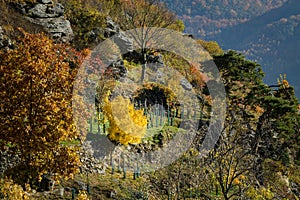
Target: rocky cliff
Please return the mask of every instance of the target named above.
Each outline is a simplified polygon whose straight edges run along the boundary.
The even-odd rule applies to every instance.
[[[49,34],[54,40],[61,42],[71,42],[74,36],[71,26],[70,22],[64,16],[65,9],[63,5],[59,3],[55,3],[51,0],[38,0],[37,3],[11,3],[11,6],[18,12],[23,15],[25,19],[34,24],[42,26],[45,32]]]

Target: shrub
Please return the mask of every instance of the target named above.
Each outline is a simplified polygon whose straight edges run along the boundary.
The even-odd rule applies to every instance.
[[[14,183],[12,180],[8,179],[0,179],[0,197],[1,199],[14,200],[25,200],[29,199],[29,197],[28,195],[23,189],[20,185]],[[30,189],[29,186],[28,189]]]
[[[146,133],[147,118],[144,114],[144,110],[136,110],[133,105],[129,100],[119,96],[110,102],[107,97],[105,101],[104,112],[110,124],[110,126],[108,130],[109,134],[108,135],[109,139],[115,142],[125,145],[132,144],[136,144],[140,143],[143,137]]]

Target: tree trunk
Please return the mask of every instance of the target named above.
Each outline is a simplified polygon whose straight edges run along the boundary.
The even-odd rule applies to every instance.
[[[146,72],[147,60],[146,56],[148,55],[146,53],[143,49],[142,55],[143,53],[143,60],[142,67],[141,80],[141,84],[143,84],[143,80],[144,82]]]

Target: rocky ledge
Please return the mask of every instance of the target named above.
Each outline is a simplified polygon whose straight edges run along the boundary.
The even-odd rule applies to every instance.
[[[71,26],[70,22],[64,16],[65,10],[63,5],[59,3],[55,3],[51,0],[39,0],[34,4],[26,4],[14,3],[13,6],[17,11],[24,15],[26,19],[35,24],[41,25],[48,34],[55,40],[59,42],[69,42],[73,40],[74,35]]]

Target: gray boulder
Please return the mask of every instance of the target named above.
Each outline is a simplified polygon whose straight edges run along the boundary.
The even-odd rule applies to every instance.
[[[65,10],[62,4],[58,3],[55,3],[51,0],[38,0],[36,4],[19,4],[14,6],[18,8],[16,8],[20,13],[25,15],[27,20],[35,24],[41,25],[48,34],[55,40],[61,42],[69,42],[73,40],[74,34],[69,21],[65,19],[64,14]]]
[[[163,59],[161,54],[157,55],[149,55],[147,58],[148,64],[149,62],[148,67],[154,71],[156,71],[160,68],[163,68],[164,66],[164,64]]]
[[[87,37],[88,37],[90,41],[97,42],[99,42],[98,37],[99,39],[99,37],[102,33],[102,32],[101,28],[97,27],[94,28],[90,31],[87,33]]]
[[[190,91],[194,88],[192,86],[186,79],[182,79],[180,82],[180,84],[185,90]]]
[[[30,17],[26,18],[33,23],[38,24],[44,27],[45,31],[49,33],[52,37],[54,39],[58,41],[67,42],[71,41],[73,38],[74,37],[73,30],[72,30],[70,22],[67,20],[66,21],[62,15],[61,17],[55,18],[28,18]]]
[[[0,27],[0,40],[3,40],[4,36],[3,35],[4,32],[1,26]]]
[[[52,4],[52,0],[37,0],[38,3],[45,4]]]
[[[128,35],[127,36],[125,32],[121,31],[120,32],[116,34],[113,38],[113,40],[118,46],[122,54],[125,54],[133,51],[133,41]]]
[[[107,18],[106,25],[106,27],[104,31],[104,36],[107,38],[111,37],[120,32],[120,28],[119,25],[114,22],[111,18]]]
[[[0,27],[0,49],[4,49],[8,50],[9,49],[13,49],[14,47],[14,46],[11,40],[5,35],[3,30],[1,26]]]
[[[55,4],[54,6],[51,4],[36,4],[33,8],[29,9],[27,14],[28,14],[29,17],[36,18],[54,18],[58,17],[63,16],[64,12],[64,7],[60,4]]]
[[[104,31],[104,36],[107,38],[112,38],[114,42],[119,48],[122,54],[125,54],[133,51],[133,39],[126,34],[127,33],[121,30],[119,25],[114,22],[111,18],[108,18],[106,23],[106,27]]]
[[[127,70],[125,66],[124,65],[124,61],[122,60],[117,60],[119,61],[115,61],[110,64],[107,68],[105,72],[106,77],[107,76],[110,76],[117,80],[121,79],[119,78],[124,78],[126,76],[127,72]]]

